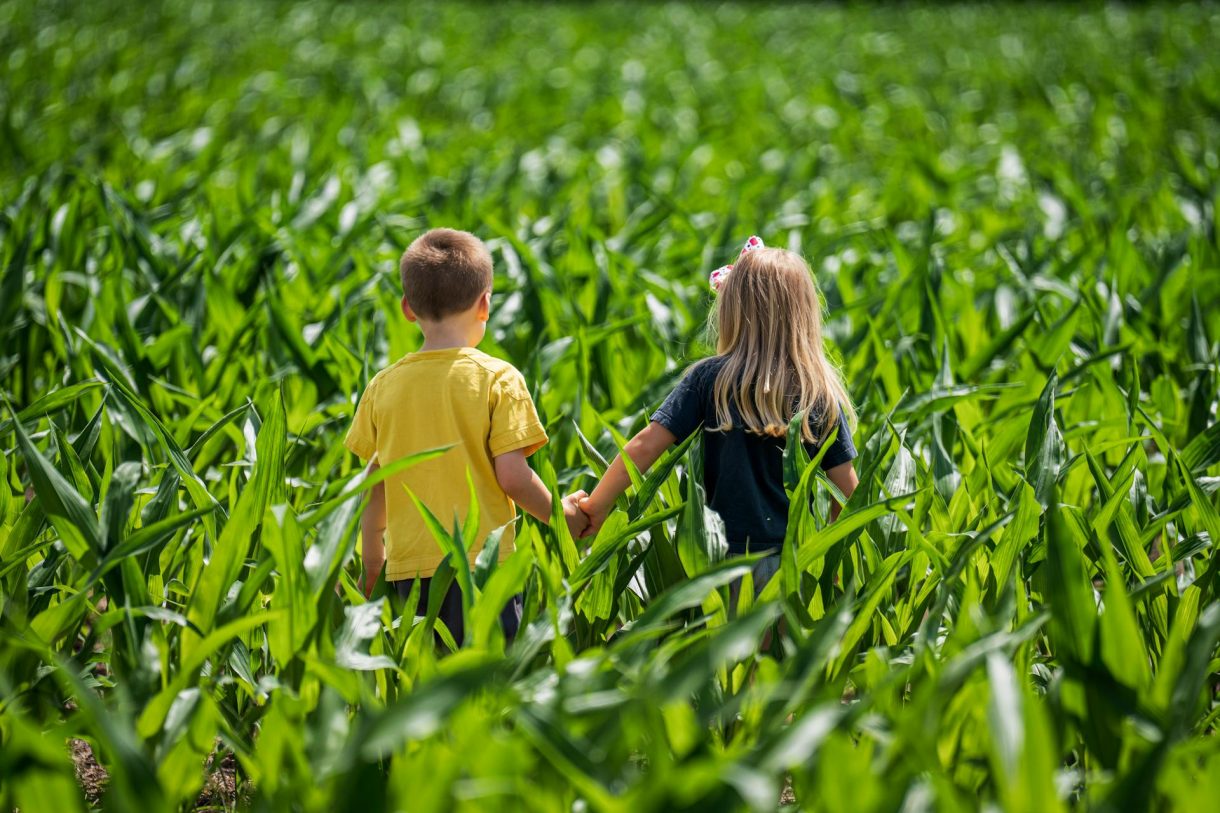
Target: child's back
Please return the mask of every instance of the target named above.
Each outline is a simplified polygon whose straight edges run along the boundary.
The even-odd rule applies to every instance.
[[[733,424],[716,431],[719,423],[714,385],[729,361],[723,356],[716,356],[694,365],[651,419],[670,431],[677,440],[684,439],[701,426],[713,428],[703,434],[703,478],[708,506],[721,515],[732,554],[779,548],[785,538],[789,503],[783,476],[783,459],[786,439],[784,434],[762,434],[748,431],[736,403],[730,403],[727,408]],[[850,462],[856,455],[845,413],[839,412],[835,441],[822,457],[821,465],[828,470]],[[823,422],[815,415],[811,423],[817,436],[824,436]],[[813,458],[819,448],[817,442],[804,443],[806,454]]]
[[[455,508],[464,519],[470,499],[468,472],[479,507],[478,537],[463,542],[472,549],[471,561],[490,531],[513,521],[516,508],[497,480],[494,461],[497,456],[518,449],[528,456],[548,440],[520,373],[508,363],[468,346],[412,353],[378,373],[367,387],[346,445],[360,456],[387,463],[430,448],[452,446],[443,455],[417,464],[387,479],[386,578],[389,582],[433,575],[444,556],[411,500],[407,490],[432,511],[447,529],[452,527]],[[501,539],[500,558],[506,557],[513,550],[511,526]]]

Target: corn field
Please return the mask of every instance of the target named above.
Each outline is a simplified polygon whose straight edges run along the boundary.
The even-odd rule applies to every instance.
[[[1220,422],[1220,56],[1216,6],[897,6],[267,3],[0,0],[0,782],[0,810],[145,810],[917,811],[1206,810],[1220,797]],[[422,341],[399,311],[398,255],[428,226],[471,229],[491,246],[497,271],[486,350],[522,369],[552,439],[531,461],[556,495],[589,487],[693,361],[709,354],[707,277],[753,233],[808,258],[825,301],[827,333],[856,403],[859,486],[836,521],[827,520],[833,488],[808,460],[785,460],[793,511],[779,576],[730,605],[729,583],[751,571],[752,558],[727,558],[720,520],[704,506],[698,440],[673,450],[643,477],[593,541],[524,517],[511,558],[444,565],[437,578],[463,585],[467,638],[454,654],[435,646],[436,610],[415,618],[382,582],[368,601],[357,587],[361,501],[373,484],[341,442],[369,377]],[[496,616],[510,595],[524,594],[522,632],[507,644]]]

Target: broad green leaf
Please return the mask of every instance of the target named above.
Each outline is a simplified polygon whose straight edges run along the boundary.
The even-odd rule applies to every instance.
[[[643,517],[620,528],[618,522],[612,523],[616,515],[612,514],[594,541],[593,547],[568,578],[573,591],[577,590],[607,565],[611,557],[641,534],[658,524],[679,515],[684,509],[684,505],[678,505]]]
[[[710,591],[727,584],[749,571],[761,555],[753,554],[730,559],[713,566],[706,571],[676,586],[654,598],[646,610],[631,626],[632,633],[643,632],[664,623],[674,614],[682,610],[699,606]]]
[[[1056,647],[1056,654],[1078,664],[1086,664],[1091,661],[1098,608],[1092,585],[1087,576],[1080,532],[1073,523],[1066,521],[1055,492],[1052,487],[1046,526],[1048,593],[1045,598],[1051,609],[1052,644]]]
[[[43,395],[14,416],[0,420],[0,437],[11,431],[16,421],[27,423],[50,415],[77,403],[85,393],[102,386],[104,382],[97,380],[90,380],[57,389]]]
[[[441,729],[458,706],[474,693],[485,690],[495,674],[494,665],[477,665],[467,669],[449,672],[428,684],[418,688],[408,696],[371,718],[354,742],[362,758],[370,760],[388,757],[410,742],[424,739]]]
[[[200,630],[207,632],[213,628],[221,603],[239,576],[274,492],[283,481],[286,438],[286,421],[282,398],[277,396],[258,435],[257,444],[257,460],[252,474],[225,524],[192,594],[188,617]],[[189,657],[199,640],[198,636],[189,633],[182,640],[183,654]]]
[[[1063,459],[1063,447],[1061,435],[1054,414],[1058,376],[1052,372],[1033,410],[1025,445],[1025,478],[1034,488],[1040,503],[1045,507],[1049,505],[1051,494],[1057,482]]]
[[[1199,475],[1220,461],[1220,420],[1209,426],[1204,432],[1192,438],[1190,442],[1181,451],[1180,458],[1183,464],[1195,475]]]
[[[104,550],[102,532],[96,515],[83,497],[33,445],[20,420],[14,420],[13,427],[37,494],[47,518],[55,527],[65,545],[75,558],[85,563],[92,563]]]
[[[138,731],[141,737],[150,738],[163,726],[166,716],[179,693],[193,685],[199,679],[202,666],[216,651],[239,635],[267,623],[281,615],[277,610],[248,616],[231,622],[210,632],[178,663],[175,675],[162,690],[152,697],[138,718]]]
[[[650,698],[661,698],[663,702],[669,702],[692,694],[725,667],[748,658],[757,652],[764,633],[779,616],[780,608],[775,602],[754,607],[749,613],[734,619],[724,626],[717,628],[683,654],[680,661],[666,671],[653,675],[654,689],[647,692]]]

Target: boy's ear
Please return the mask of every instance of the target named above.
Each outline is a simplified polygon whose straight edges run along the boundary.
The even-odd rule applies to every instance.
[[[490,312],[490,302],[491,292],[489,288],[478,301],[477,316],[479,320],[485,322],[489,320]]]
[[[404,315],[407,320],[414,323],[418,321],[418,317],[412,309],[405,295],[401,300],[401,308]]]

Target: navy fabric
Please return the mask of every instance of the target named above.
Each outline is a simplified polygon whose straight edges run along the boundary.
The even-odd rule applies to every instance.
[[[713,384],[726,359],[714,357],[694,365],[653,416],[651,420],[664,426],[681,441],[703,425],[704,465],[704,483],[708,505],[720,515],[725,524],[730,554],[780,548],[787,526],[788,500],[783,481],[783,455],[786,440],[745,432],[735,405],[729,407],[735,426],[725,431],[713,430],[717,426]],[[857,455],[845,417],[840,414],[838,434],[820,463],[823,469],[830,469],[854,459]],[[818,443],[805,443],[806,450],[812,458],[818,453]],[[822,429],[815,419],[810,422],[815,435],[822,435]]]

